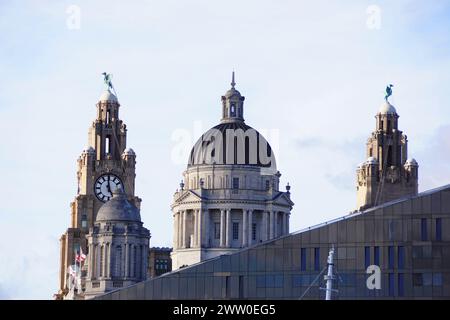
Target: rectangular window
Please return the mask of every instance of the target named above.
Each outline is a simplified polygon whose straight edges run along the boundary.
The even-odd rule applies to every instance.
[[[394,296],[395,288],[394,274],[393,273],[389,273],[388,275],[389,289],[388,287],[389,291],[389,296]]]
[[[301,248],[301,271],[306,271],[306,248]]]
[[[398,251],[398,269],[404,269],[404,258],[405,254],[404,252],[404,248],[403,246],[399,246],[397,249]]]
[[[442,241],[442,220],[441,218],[437,218],[436,221],[436,241]]]
[[[256,240],[256,230],[257,226],[256,223],[253,223],[252,226],[252,240]]]
[[[404,296],[404,275],[403,273],[399,273],[398,276],[398,296]]]
[[[232,227],[233,236],[233,240],[238,240],[239,238],[239,223],[237,222],[233,222]]]
[[[394,269],[394,263],[395,265],[394,258],[395,254],[394,253],[394,248],[393,246],[389,246],[388,249],[388,268],[390,269]]]
[[[366,269],[371,265],[370,260],[371,262],[370,255],[370,247],[366,246],[365,249],[365,269]]]
[[[380,266],[380,248],[377,246],[375,246],[374,249],[374,264],[378,266]]]
[[[427,229],[427,220],[426,218],[422,218],[421,221],[421,239],[422,241],[426,241],[428,240]]]
[[[268,190],[270,189],[270,182],[271,181],[267,180],[265,182],[265,189]]]
[[[233,178],[232,183],[233,194],[234,193],[238,193],[239,185],[239,178]]]
[[[314,248],[314,269],[315,271],[319,271],[320,269],[320,248]]]
[[[216,239],[220,239],[220,223],[214,223],[214,238]]]

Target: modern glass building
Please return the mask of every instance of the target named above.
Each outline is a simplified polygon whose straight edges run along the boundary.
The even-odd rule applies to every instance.
[[[450,184],[416,195],[396,200],[312,227],[254,245],[236,252],[210,259],[97,297],[97,299],[317,299],[324,299],[325,292],[319,288],[324,286],[322,271],[326,268],[328,252],[333,246],[336,251],[335,259],[336,275],[333,286],[338,292],[333,294],[333,299],[450,299]],[[381,285],[379,289],[369,289],[366,282],[370,275],[366,273],[367,266],[379,265]]]

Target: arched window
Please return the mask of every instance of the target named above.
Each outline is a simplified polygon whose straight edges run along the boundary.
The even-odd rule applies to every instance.
[[[235,103],[231,104],[230,116],[232,117],[236,116],[235,104],[233,104]]]
[[[119,245],[117,245],[115,250],[114,267],[114,276],[118,277],[122,277],[122,270],[121,266],[122,258],[122,247]]]

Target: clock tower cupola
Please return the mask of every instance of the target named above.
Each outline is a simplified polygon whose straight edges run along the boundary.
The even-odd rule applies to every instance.
[[[96,105],[96,116],[88,131],[88,145],[83,151],[77,161],[77,177],[78,183],[77,194],[74,200],[70,205],[71,209],[70,226],[60,238],[60,284],[58,296],[62,298],[67,294],[70,288],[68,269],[73,264],[76,252],[81,249],[84,253],[88,253],[86,236],[94,225],[98,211],[103,204],[112,198],[115,189],[120,188],[128,200],[139,210],[141,199],[135,195],[135,178],[136,154],[133,149],[127,147],[127,129],[125,124],[119,117],[120,104],[111,82],[111,76],[105,73],[105,83],[108,87],[101,95]]]

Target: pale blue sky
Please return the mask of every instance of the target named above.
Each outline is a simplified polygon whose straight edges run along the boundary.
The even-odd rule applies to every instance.
[[[291,219],[292,231],[347,214],[356,205],[355,166],[364,160],[366,139],[374,128],[374,116],[383,100],[384,87],[388,82],[395,85],[392,101],[400,115],[400,127],[409,137],[409,153],[419,161],[420,191],[450,183],[450,111],[450,1],[233,1],[94,1],[66,1],[0,1],[0,117],[1,121],[0,172],[3,182],[0,186],[0,298],[50,298],[58,287],[59,237],[69,225],[69,205],[76,193],[76,160],[87,142],[87,130],[95,115],[95,104],[103,89],[101,71],[111,72],[121,105],[121,117],[128,126],[128,143],[137,153],[136,193],[143,199],[141,216],[152,234],[151,246],[171,246],[172,233],[171,200],[187,161],[174,161],[173,153],[178,144],[171,138],[174,133],[186,132],[192,144],[203,131],[218,123],[220,115],[220,97],[229,87],[231,70],[236,70],[237,87],[245,97],[245,121],[258,130],[278,133],[279,139],[268,133],[267,139],[278,146],[277,161],[283,185],[290,181],[294,208]],[[66,9],[72,3],[81,9],[81,29],[68,30]],[[377,5],[381,10],[380,30],[367,28],[368,5]]]

